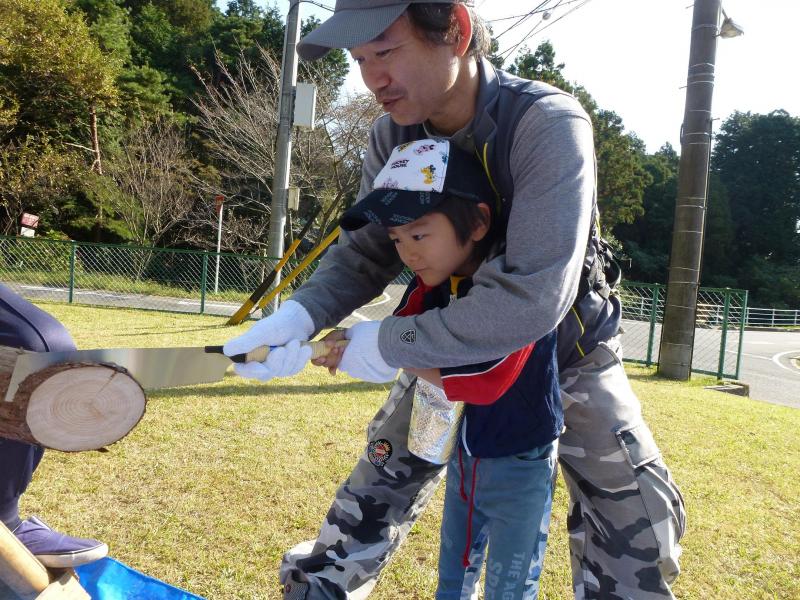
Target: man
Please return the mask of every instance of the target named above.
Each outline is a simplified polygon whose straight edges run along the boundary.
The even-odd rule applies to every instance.
[[[364,198],[394,145],[437,135],[479,156],[498,193],[498,213],[506,225],[506,253],[480,266],[469,294],[438,311],[357,324],[338,367],[352,376],[371,381],[391,381],[399,368],[449,367],[467,354],[478,362],[510,353],[558,326],[560,381],[566,428],[560,440],[559,455],[570,497],[569,531],[575,598],[667,598],[679,568],[677,563],[684,526],[683,503],[642,415],[622,367],[618,338],[620,306],[606,279],[607,253],[596,231],[595,167],[590,119],[574,98],[550,86],[513,77],[495,69],[482,57],[488,42],[486,31],[470,7],[456,0],[423,3],[412,0],[338,0],[334,15],[302,40],[297,49],[303,59],[318,59],[331,48],[348,48],[359,65],[365,84],[388,112],[373,125],[358,198]],[[348,480],[341,486],[316,541],[302,544],[285,555],[281,573],[286,598],[364,598],[428,501],[441,476],[441,468],[410,455],[405,447],[415,379],[402,372],[389,399],[368,428],[369,445]],[[247,351],[260,344],[282,345],[333,325],[375,296],[400,272],[400,262],[379,228],[367,226],[340,239],[311,278],[281,309],[226,345],[226,354]],[[299,372],[305,357],[288,351],[264,363],[249,363],[238,370],[243,375],[265,379]]]
[[[55,568],[71,568],[92,562],[104,557],[108,551],[107,545],[96,540],[71,537],[50,529],[45,523],[35,516],[22,520],[19,514],[19,500],[31,481],[33,473],[42,459],[44,451],[41,447],[13,440],[0,438],[0,519],[45,566]],[[68,331],[53,317],[31,304],[4,285],[0,284],[0,345],[40,352],[74,350],[75,345]]]

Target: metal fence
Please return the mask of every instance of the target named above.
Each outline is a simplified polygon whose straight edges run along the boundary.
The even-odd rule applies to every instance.
[[[120,246],[0,236],[0,279],[28,298],[76,303],[222,315],[232,315],[274,267],[274,258],[233,254]],[[699,291],[693,366],[694,371],[737,379],[740,367],[742,334],[746,321],[741,315],[752,317],[754,309],[747,309],[747,291],[703,288]],[[657,364],[666,287],[662,285],[625,282],[619,291],[623,307],[623,336],[626,360],[650,365]],[[383,294],[355,312],[341,324],[347,326],[359,320],[384,318],[395,308],[412,275],[404,272],[386,288]],[[312,273],[317,264],[311,263],[283,294],[285,298]],[[298,263],[290,260],[282,272],[287,275]]]
[[[101,244],[56,241],[37,238],[0,237],[0,280],[15,287],[26,297],[46,300],[220,315],[232,315],[272,269],[277,261],[267,257],[183,250],[160,249]],[[313,265],[303,271],[286,292],[287,296],[313,272]],[[288,274],[298,263],[290,260],[283,272]]]
[[[698,293],[692,366],[693,371],[715,375],[719,377],[738,378],[740,370],[743,335],[746,323],[742,316],[747,313],[747,291],[724,288],[701,288]],[[623,309],[622,314],[623,341],[627,360],[648,365],[657,364],[666,295],[666,285],[625,282],[619,291]]]
[[[766,308],[760,308],[748,307],[746,314],[746,322],[748,327],[764,327],[762,328],[800,326],[800,310],[793,310]]]

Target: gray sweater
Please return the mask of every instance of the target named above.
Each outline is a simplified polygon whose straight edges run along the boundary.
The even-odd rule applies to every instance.
[[[579,103],[569,95],[557,94],[539,99],[523,115],[515,132],[510,161],[514,194],[507,232],[505,253],[483,264],[473,276],[474,285],[469,294],[446,307],[410,317],[387,317],[380,327],[379,346],[382,357],[391,366],[405,368],[449,367],[490,360],[517,350],[553,330],[570,309],[577,290],[590,227],[595,176],[591,122]],[[331,248],[312,277],[292,297],[309,311],[317,329],[331,326],[377,296],[402,271],[402,264],[385,230],[372,224],[349,234],[343,232],[337,245]],[[363,170],[359,200],[370,191],[374,179],[398,141],[389,115],[383,115],[373,125]],[[452,136],[450,141],[472,152],[471,124]],[[415,330],[415,336],[402,336],[410,330]]]

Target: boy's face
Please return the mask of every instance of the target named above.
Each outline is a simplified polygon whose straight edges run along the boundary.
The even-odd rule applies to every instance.
[[[476,230],[463,246],[458,239],[455,229],[449,219],[441,213],[431,213],[405,225],[388,228],[389,237],[393,241],[403,263],[416,273],[427,286],[435,286],[444,282],[452,275],[470,276],[476,270],[477,264],[473,257],[474,244],[485,235],[481,227]]]

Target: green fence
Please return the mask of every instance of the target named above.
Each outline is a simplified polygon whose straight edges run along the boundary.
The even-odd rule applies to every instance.
[[[13,237],[0,237],[0,280],[16,286],[26,297],[58,301],[223,315],[231,315],[275,266],[276,261],[271,258],[233,254],[58,241]],[[313,267],[308,267],[292,285],[297,286],[313,272]],[[298,264],[291,261],[283,270],[286,274]]]
[[[274,267],[276,259],[235,254],[147,248],[0,236],[0,279],[28,298],[76,303],[222,315],[232,315]],[[747,307],[747,291],[703,288],[699,291],[693,366],[694,371],[738,379],[740,367],[742,335]],[[666,287],[661,285],[625,282],[619,291],[623,307],[623,337],[626,360],[650,365],[657,364]],[[380,319],[391,314],[412,274],[402,273],[381,295],[342,322],[346,326],[362,319]],[[311,274],[316,266],[314,262],[286,289],[287,296]],[[287,275],[298,263],[290,260],[282,272]]]
[[[701,288],[698,293],[692,366],[692,371],[735,379],[739,377],[745,320],[741,317],[747,313],[747,291],[724,288]],[[618,292],[622,301],[623,335],[626,360],[650,365],[657,364],[666,294],[666,285],[625,282]]]

